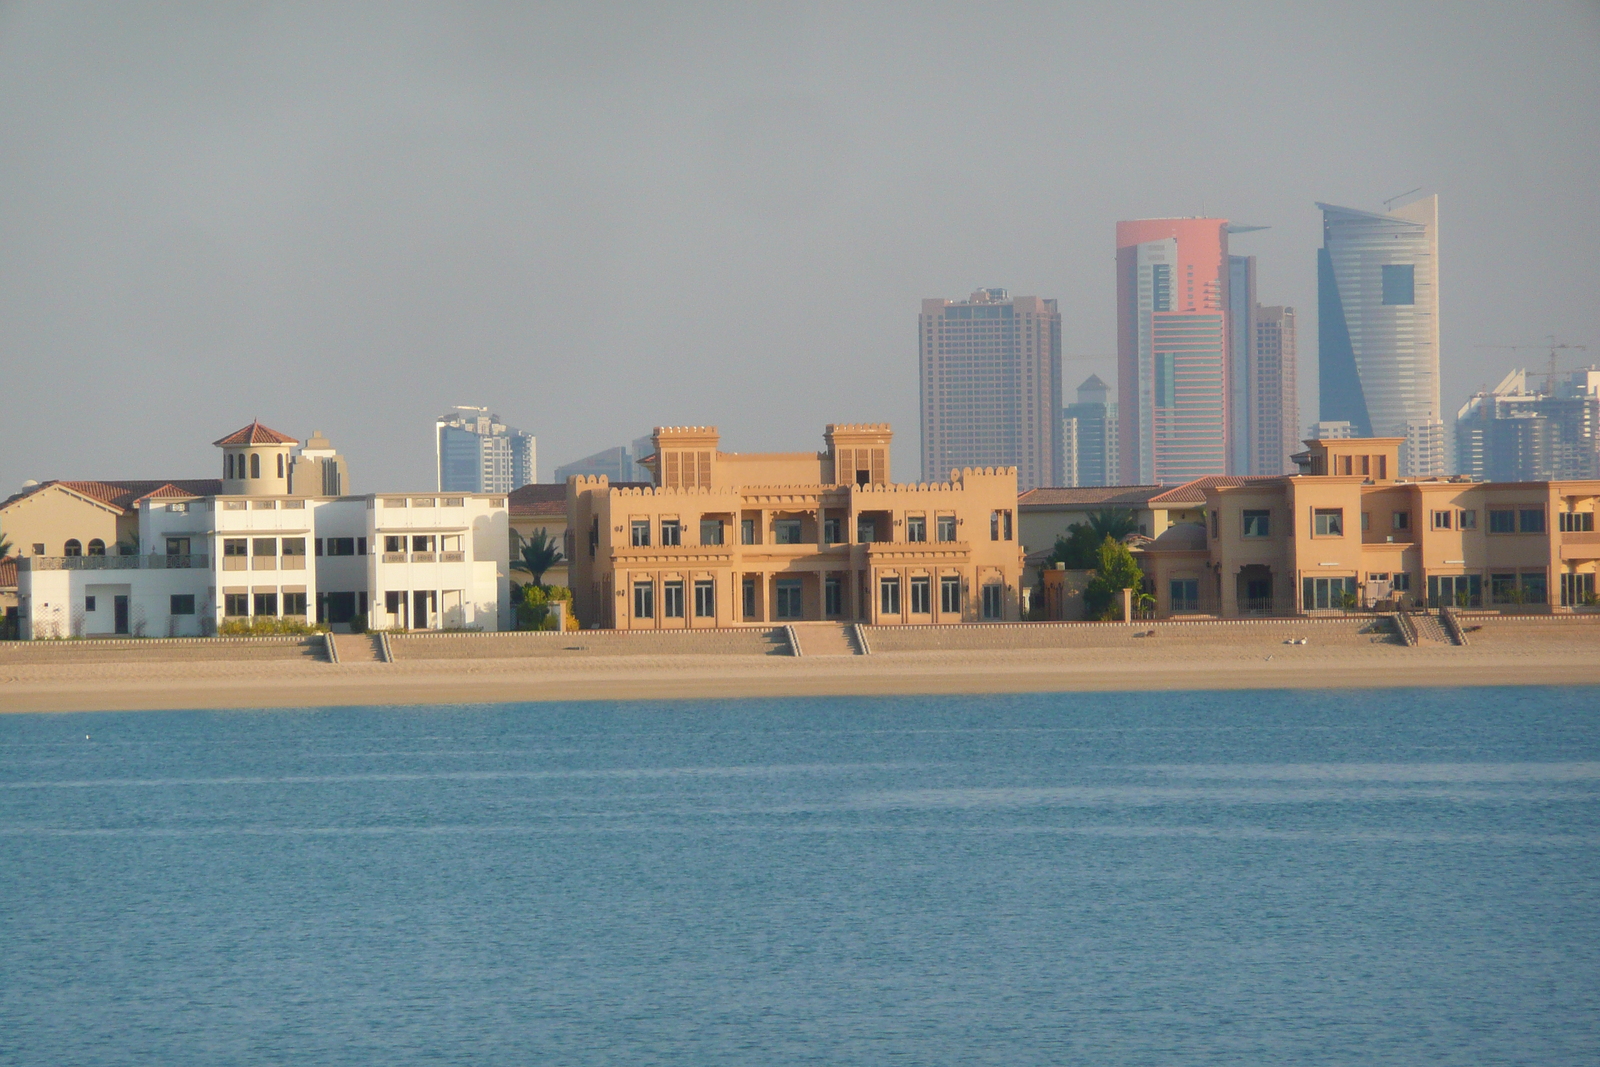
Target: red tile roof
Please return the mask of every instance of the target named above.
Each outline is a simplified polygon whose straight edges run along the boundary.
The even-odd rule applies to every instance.
[[[508,513],[513,517],[522,516],[565,516],[567,487],[565,483],[533,483],[515,489],[507,496]]]
[[[1026,508],[1060,507],[1064,506],[1143,507],[1153,498],[1167,491],[1165,486],[1144,486],[1074,487],[1039,487],[1019,495],[1019,507]]]
[[[222,491],[221,481],[217,479],[182,479],[169,481],[146,480],[134,481],[86,481],[52,480],[31,486],[0,503],[0,509],[54,485],[124,511],[133,509],[144,496],[164,490],[172,490],[162,495],[194,497],[214,495]]]
[[[1205,488],[1224,488],[1274,480],[1281,476],[1206,476],[1183,484],[1168,490],[1152,498],[1151,505],[1169,507],[1174,505],[1205,504]]]
[[[284,434],[264,426],[258,420],[214,442],[215,446],[227,446],[273,444],[297,444],[299,439]]]
[[[0,588],[16,588],[18,584],[17,571],[17,561],[13,558],[0,559]]]

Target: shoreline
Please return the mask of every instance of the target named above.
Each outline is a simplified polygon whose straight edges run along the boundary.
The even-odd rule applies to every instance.
[[[582,661],[530,662],[524,659],[414,660],[385,664],[223,661],[186,663],[7,665],[0,661],[0,713],[446,705],[596,700],[667,700],[765,698],[789,696],[988,695],[1043,692],[1415,688],[1457,688],[1529,685],[1600,685],[1600,649],[1564,649],[1545,652],[1456,648],[1309,649],[1289,646],[1271,650],[1194,648],[1131,656],[1094,649],[895,652],[867,657],[657,656],[595,656]]]

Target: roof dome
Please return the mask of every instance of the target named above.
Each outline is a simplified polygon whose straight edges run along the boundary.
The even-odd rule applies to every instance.
[[[1197,523],[1178,523],[1170,527],[1151,542],[1146,548],[1146,552],[1179,551],[1202,551],[1206,549],[1207,537],[1205,526]]]

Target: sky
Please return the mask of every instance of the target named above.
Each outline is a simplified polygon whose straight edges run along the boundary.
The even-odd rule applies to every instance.
[[[918,479],[916,322],[921,300],[996,286],[1060,301],[1069,391],[1092,371],[1114,383],[1116,220],[1205,214],[1272,228],[1233,239],[1234,253],[1258,255],[1260,301],[1299,308],[1303,423],[1316,417],[1316,250],[1322,240],[1317,200],[1370,210],[1416,187],[1439,195],[1443,403],[1447,414],[1515,364],[1543,365],[1545,353],[1479,347],[1538,344],[1547,337],[1600,350],[1600,3],[1086,4],[482,4],[456,3],[0,3],[0,497],[29,479],[208,477],[221,471],[213,440],[254,419],[303,439],[320,428],[349,459],[355,492],[434,487],[433,418],[452,404],[484,405],[538,437],[539,473],[668,424],[718,425],[725,450],[818,449],[828,421],[889,421],[895,428],[894,477]]]

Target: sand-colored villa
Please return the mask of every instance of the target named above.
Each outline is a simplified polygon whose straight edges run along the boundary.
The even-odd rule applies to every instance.
[[[916,624],[1017,620],[1022,559],[1016,522],[1017,476],[1015,468],[953,470],[947,482],[899,485],[889,482],[891,430],[887,424],[826,426],[823,452],[741,454],[720,451],[715,427],[662,427],[653,433],[654,455],[642,462],[655,474],[653,487],[617,488],[601,476],[569,479],[567,551],[577,614],[585,626],[624,629],[689,629],[821,620]]]
[[[1156,599],[1157,616],[1279,614],[1337,610],[1352,597],[1364,607],[1388,601],[1464,607],[1540,606],[1556,611],[1593,602],[1600,546],[1595,517],[1600,480],[1490,483],[1453,479],[1398,479],[1401,437],[1307,441],[1299,475],[1225,480],[1235,484],[1204,484],[1205,521],[1172,525],[1139,553]]]

